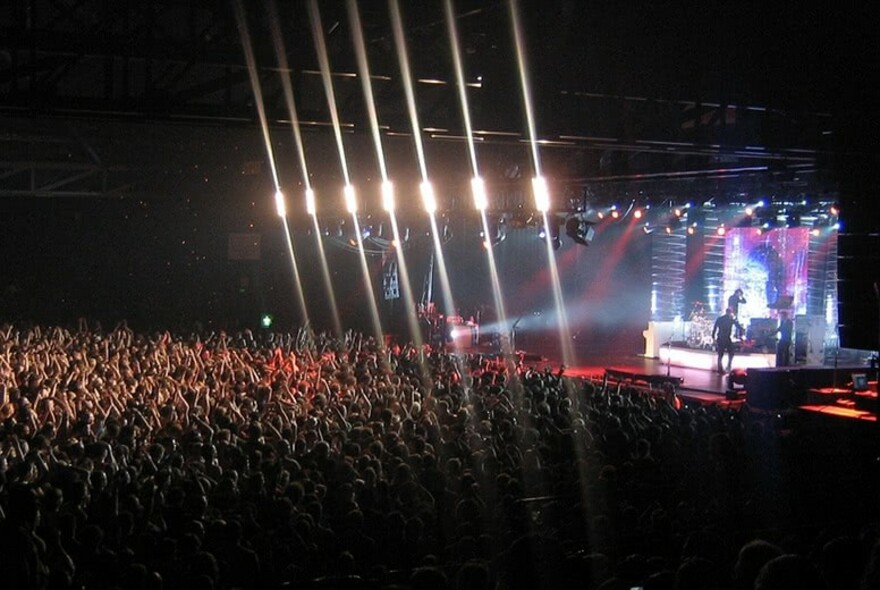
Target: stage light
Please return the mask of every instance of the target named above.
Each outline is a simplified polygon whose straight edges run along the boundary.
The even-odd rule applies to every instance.
[[[680,208],[675,208],[674,211],[674,215],[678,218],[682,217],[683,213],[683,210]]]
[[[694,235],[696,232],[697,224],[695,223],[690,225],[689,225],[687,229],[687,233],[690,235]]]
[[[485,183],[481,177],[473,177],[471,180],[471,186],[475,208],[480,211],[485,211],[488,207],[488,202],[485,187]]]
[[[316,213],[316,202],[315,193],[312,188],[307,188],[305,192],[306,204],[306,209],[308,214],[314,216]]]
[[[578,216],[572,216],[567,219],[565,223],[566,233],[574,242],[584,246],[588,246],[592,240],[595,234],[595,230],[592,223]]]
[[[620,215],[620,212],[615,208],[613,208],[610,214],[613,219],[619,219]]]
[[[829,210],[829,214],[833,216],[838,216],[840,212],[840,210],[839,205],[835,204],[834,204],[830,206]]]
[[[267,329],[271,327],[273,323],[274,319],[271,314],[263,314],[260,319],[260,324],[262,328]]]
[[[284,195],[282,191],[280,189],[276,190],[274,198],[275,198],[276,212],[279,218],[286,218],[286,207]]]
[[[821,235],[821,230],[818,228],[813,228],[811,231],[811,235],[815,237],[817,237]]]
[[[745,214],[750,217],[753,215],[754,211],[753,207],[749,206],[748,205],[745,209]]]
[[[372,226],[367,225],[362,228],[361,235],[362,233],[362,238],[365,239],[371,237],[373,230]]]
[[[716,231],[719,236],[724,236],[726,233],[726,229],[724,225],[723,224],[718,227]]]
[[[537,176],[532,179],[532,183],[536,209],[540,212],[547,212],[550,207],[550,195],[546,180],[543,176]]]
[[[386,179],[382,182],[381,189],[383,208],[386,212],[393,212],[395,209],[395,204],[394,187],[391,181]]]
[[[597,216],[599,220],[603,220],[605,217],[605,213],[601,210],[597,212]]]
[[[347,184],[344,188],[344,195],[346,206],[347,211],[351,214],[356,213],[357,209],[357,203],[355,190],[352,184]]]
[[[538,233],[538,238],[542,240],[546,238],[546,230],[543,226],[539,228]]]
[[[494,246],[499,244],[506,239],[506,231],[503,218],[500,218],[496,221],[490,221],[488,224],[488,235],[482,230],[478,233],[483,240],[484,247],[488,249],[490,246]]]
[[[425,211],[430,214],[434,214],[437,209],[437,204],[432,184],[428,181],[423,181],[420,185],[420,191]]]
[[[638,220],[639,219],[641,219],[643,215],[643,211],[640,209],[635,209],[633,213],[634,218]]]

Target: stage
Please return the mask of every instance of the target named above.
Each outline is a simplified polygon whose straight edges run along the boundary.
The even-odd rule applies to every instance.
[[[666,382],[673,384],[677,395],[682,399],[705,404],[719,404],[726,405],[743,401],[727,399],[728,384],[727,375],[703,369],[670,365],[659,360],[637,355],[606,355],[593,358],[589,363],[566,368],[565,375],[596,380],[613,379],[660,390]]]
[[[853,377],[860,375],[875,375],[868,366],[845,366],[831,367],[819,365],[782,367],[757,367],[735,370],[731,380],[730,375],[700,368],[675,366],[657,359],[636,355],[610,355],[596,357],[587,363],[565,368],[565,375],[601,381],[621,382],[663,394],[666,383],[673,387],[677,397],[686,403],[738,407],[747,402],[750,409],[760,412],[794,412],[833,419],[845,419],[874,424],[878,422],[877,381],[873,380],[866,381],[864,390],[858,391],[853,388]]]

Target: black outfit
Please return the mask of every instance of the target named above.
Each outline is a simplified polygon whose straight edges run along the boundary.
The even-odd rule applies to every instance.
[[[739,305],[747,302],[741,293],[739,294],[735,293],[728,298],[728,308],[732,309],[735,317],[739,317]]]
[[[789,366],[791,363],[791,348],[794,325],[793,321],[789,318],[784,318],[779,320],[781,321],[777,332],[781,335],[777,344],[776,361],[776,366]]]
[[[728,353],[727,367],[727,371],[731,371],[734,352],[733,335],[734,328],[739,328],[739,324],[731,314],[724,314],[716,319],[712,332],[712,336],[716,343],[717,357],[717,366],[718,372],[724,372],[722,360],[724,354]]]

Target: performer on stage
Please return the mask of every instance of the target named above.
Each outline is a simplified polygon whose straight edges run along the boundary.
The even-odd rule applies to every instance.
[[[779,318],[780,316],[779,325],[777,332],[780,336],[777,344],[776,363],[776,367],[787,366],[791,365],[791,349],[794,324],[787,311],[780,311]]]
[[[739,316],[739,305],[747,303],[746,299],[744,297],[742,289],[738,288],[728,299],[728,308],[731,308],[735,317],[738,318]]]
[[[729,373],[732,368],[732,361],[734,353],[734,345],[733,340],[735,327],[737,330],[737,335],[742,332],[742,327],[736,320],[733,308],[728,307],[725,314],[717,318],[714,325],[711,337],[715,340],[717,353],[717,369],[719,373],[725,372],[722,363],[722,358],[726,351],[728,355],[726,368]]]

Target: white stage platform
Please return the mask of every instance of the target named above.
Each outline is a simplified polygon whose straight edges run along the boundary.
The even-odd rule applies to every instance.
[[[663,363],[673,366],[708,370],[713,372],[717,367],[717,354],[714,350],[708,349],[691,348],[679,345],[670,346],[669,342],[683,341],[689,329],[689,322],[650,322],[648,329],[642,332],[646,341],[645,356],[651,358],[657,358]],[[768,353],[735,354],[733,358],[732,369],[765,368],[775,367],[775,351]],[[726,354],[723,362],[726,366]]]
[[[694,349],[672,346],[662,346],[659,350],[658,357],[662,363],[680,367],[703,369],[711,371],[717,369],[717,355],[716,351]],[[776,355],[767,353],[734,354],[732,365],[732,369],[767,368],[775,367]],[[727,360],[727,354],[722,361],[726,366]]]

